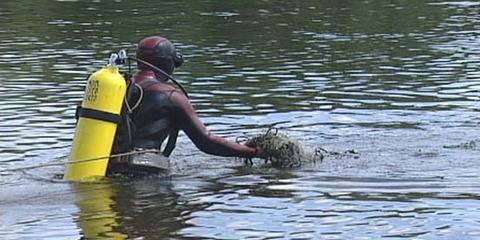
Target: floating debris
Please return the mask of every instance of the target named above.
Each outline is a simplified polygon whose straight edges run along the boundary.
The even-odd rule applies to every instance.
[[[477,149],[478,147],[478,143],[480,143],[480,140],[476,139],[478,140],[472,140],[464,143],[453,145],[445,145],[442,147],[449,149]]]
[[[352,149],[341,152],[332,151],[328,151],[324,149],[320,149],[325,153],[323,155],[324,157],[328,156],[332,156],[338,159],[346,157],[351,157],[355,159],[357,159],[359,158],[359,154],[357,150]]]

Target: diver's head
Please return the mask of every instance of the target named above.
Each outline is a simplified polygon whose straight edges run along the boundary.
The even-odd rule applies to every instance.
[[[149,63],[159,68],[164,71],[168,74],[172,74],[175,68],[180,67],[183,63],[183,57],[177,53],[175,47],[168,39],[158,36],[150,36],[141,40],[137,48],[136,54],[136,58],[140,59]],[[141,62],[137,62],[138,68],[142,70],[147,69],[155,70]]]

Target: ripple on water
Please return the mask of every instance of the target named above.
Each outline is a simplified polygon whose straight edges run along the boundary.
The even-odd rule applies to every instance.
[[[209,238],[234,238],[242,236],[256,237],[269,235],[282,237],[305,236],[344,238],[353,238],[360,235],[368,238],[385,237],[397,237],[401,238],[421,236],[451,236],[457,218],[469,217],[473,219],[467,228],[474,235],[474,213],[478,208],[470,197],[450,196],[460,200],[454,204],[449,199],[431,193],[455,190],[456,186],[450,186],[440,179],[399,179],[316,177],[309,177],[274,181],[254,175],[244,175],[219,179],[219,183],[229,184],[234,192],[226,191],[220,194],[210,193],[205,196],[197,196],[194,202],[208,204],[204,210],[192,213],[188,221],[192,226],[179,231],[182,236],[201,236]],[[449,215],[449,218],[438,218],[439,215]],[[465,189],[456,189],[463,193]],[[219,226],[228,226],[227,230]],[[219,224],[227,219],[227,223]]]

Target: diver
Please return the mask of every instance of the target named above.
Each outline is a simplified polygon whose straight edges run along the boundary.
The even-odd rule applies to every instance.
[[[132,105],[138,103],[134,110],[129,114],[132,123],[127,132],[121,129],[117,130],[116,138],[112,152],[113,154],[136,149],[153,149],[160,150],[165,159],[170,156],[175,147],[178,134],[180,130],[184,132],[200,151],[217,156],[230,156],[246,158],[262,157],[263,149],[254,148],[228,140],[210,132],[199,118],[186,93],[181,86],[177,88],[169,83],[169,75],[173,74],[176,68],[180,67],[184,61],[182,56],[178,54],[173,44],[166,38],[159,36],[151,36],[141,40],[136,50],[137,68],[131,79],[136,87],[132,87],[127,93],[127,101]],[[108,169],[109,173],[134,167],[131,163],[131,158],[111,159]],[[160,149],[165,141],[167,142],[163,150]]]

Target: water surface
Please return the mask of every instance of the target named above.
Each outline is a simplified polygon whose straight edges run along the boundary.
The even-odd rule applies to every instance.
[[[106,239],[385,239],[480,239],[480,196],[478,108],[480,76],[480,4],[473,1],[309,1],[161,1],[29,1],[0,1],[0,171],[0,239],[78,239],[82,237]],[[181,135],[172,159],[172,176],[141,179],[114,179],[94,184],[70,184],[54,178],[63,172],[63,165],[20,171],[3,170],[40,164],[64,162],[69,153],[75,125],[74,108],[81,101],[87,76],[105,64],[109,54],[123,48],[132,54],[137,42],[143,37],[155,34],[166,36],[174,42],[188,61],[175,73],[190,94],[200,116],[212,131],[233,140],[239,136],[256,134],[271,126],[302,141],[306,146],[341,152],[353,149],[358,153],[341,157],[329,156],[322,162],[310,163],[296,169],[273,169],[258,161],[251,167],[244,166],[242,160],[207,155],[198,151],[185,135]]]

